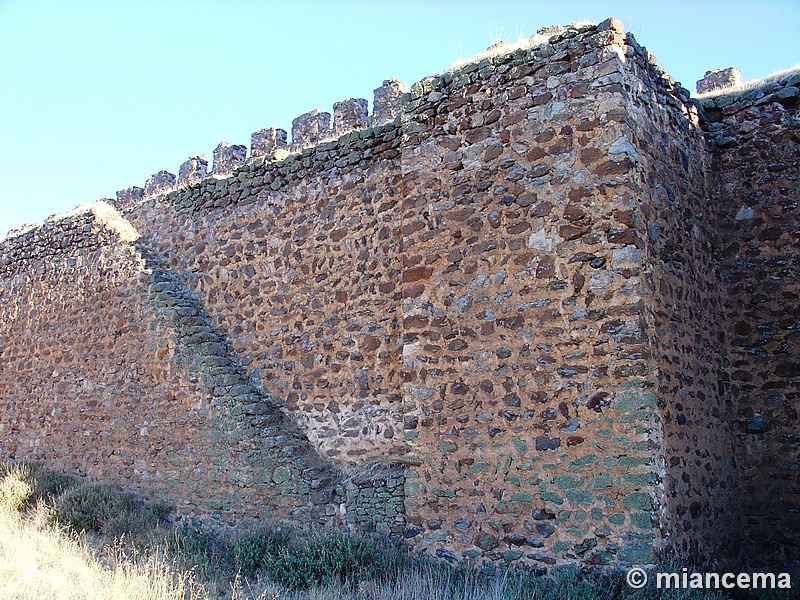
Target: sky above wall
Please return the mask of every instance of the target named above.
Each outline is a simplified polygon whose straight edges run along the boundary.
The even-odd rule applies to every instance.
[[[210,154],[221,140],[249,146],[251,132],[273,124],[290,131],[292,119],[316,107],[331,113],[333,102],[350,97],[366,97],[372,105],[372,91],[390,76],[412,83],[482,51],[496,41],[528,37],[544,26],[616,16],[658,59],[659,64],[691,90],[707,69],[737,66],[747,81],[800,64],[800,0],[558,1],[351,1],[139,0],[0,0],[0,239],[8,229],[108,196],[129,185],[142,185],[151,174],[162,169],[175,173],[190,154]]]

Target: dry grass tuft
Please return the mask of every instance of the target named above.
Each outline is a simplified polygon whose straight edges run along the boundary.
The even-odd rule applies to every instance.
[[[0,512],[0,596],[7,600],[47,599],[60,600],[82,599],[93,600],[181,600],[201,597],[191,592],[188,575],[175,573],[153,558],[134,561],[120,552],[111,560],[112,566],[105,566],[94,557],[87,544],[67,535],[64,531],[47,524],[47,518],[41,515],[24,521],[21,515],[4,507]]]
[[[504,40],[499,40],[493,43],[487,50],[472,56],[466,59],[458,59],[450,65],[448,71],[458,70],[465,65],[478,62],[482,59],[512,52],[519,49],[528,49],[547,44],[550,37],[560,31],[566,30],[566,28],[556,27],[543,28],[541,33],[537,33],[529,37],[525,37],[520,33],[515,42],[508,42]],[[570,27],[579,28],[594,25],[592,21],[582,20],[571,23]],[[493,39],[500,36],[493,36]]]
[[[0,509],[5,509],[11,511],[18,511],[25,507],[31,500],[34,494],[34,486],[32,482],[32,476],[30,467],[26,464],[22,463],[5,463],[0,466],[0,475],[2,475],[2,480],[0,480]]]

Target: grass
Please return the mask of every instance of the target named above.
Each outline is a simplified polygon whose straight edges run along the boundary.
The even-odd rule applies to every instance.
[[[87,598],[93,600],[117,599],[144,600],[182,600],[186,598],[200,598],[189,593],[188,576],[172,571],[155,558],[133,559],[121,553],[108,555],[104,561],[86,542],[49,523],[45,514],[38,511],[24,519],[20,514],[4,506],[0,511],[0,596],[7,600]]]
[[[551,28],[545,28],[545,33],[536,33],[529,37],[525,37],[520,33],[514,42],[508,42],[504,40],[498,39],[486,50],[480,53],[474,55],[466,59],[459,59],[449,66],[448,71],[457,70],[467,64],[478,62],[483,59],[512,52],[519,49],[528,49],[540,46],[548,43],[549,38],[557,32],[566,30],[566,27],[562,28],[555,27]],[[590,21],[584,20],[571,23],[569,27],[579,28],[594,24]],[[491,38],[494,39],[499,38],[497,34]]]
[[[5,599],[168,600],[549,600],[704,600],[753,597],[777,600],[793,597],[784,593],[749,596],[726,596],[718,592],[689,591],[629,590],[618,574],[581,575],[577,569],[564,568],[547,578],[506,571],[487,574],[462,565],[458,568],[413,558],[400,549],[373,539],[334,529],[302,532],[274,522],[222,537],[213,536],[184,522],[177,526],[166,523],[166,507],[149,504],[112,486],[93,484],[21,463],[0,463],[0,597]]]
[[[0,505],[6,507],[10,510],[16,511],[20,510],[29,504],[34,494],[34,486],[32,482],[31,470],[29,466],[25,464],[6,463],[0,467],[0,474],[2,474],[2,479],[0,482]]]

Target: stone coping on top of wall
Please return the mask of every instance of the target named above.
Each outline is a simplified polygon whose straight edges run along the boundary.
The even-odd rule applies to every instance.
[[[68,213],[51,215],[44,223],[10,231],[4,239],[0,239],[0,277],[9,277],[24,270],[34,261],[61,256],[69,255],[77,250],[94,249],[116,241],[133,242],[139,238],[139,234],[115,209],[105,202],[99,201],[94,203],[77,207]]]

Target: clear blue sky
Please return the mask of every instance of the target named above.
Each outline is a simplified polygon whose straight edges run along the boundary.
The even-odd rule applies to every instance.
[[[352,96],[372,99],[372,92],[386,77],[398,77],[410,84],[481,51],[498,39],[514,40],[543,26],[585,19],[599,21],[613,15],[658,57],[659,63],[690,90],[707,69],[737,65],[748,80],[800,63],[800,0],[718,1],[688,0],[664,1],[436,1],[227,1],[0,0],[0,238],[9,229],[102,198],[130,185],[142,185],[151,174],[163,168],[175,173],[190,154],[211,153],[220,140],[249,145],[249,133],[272,124],[290,130],[292,118],[317,107],[330,112],[333,102]]]

